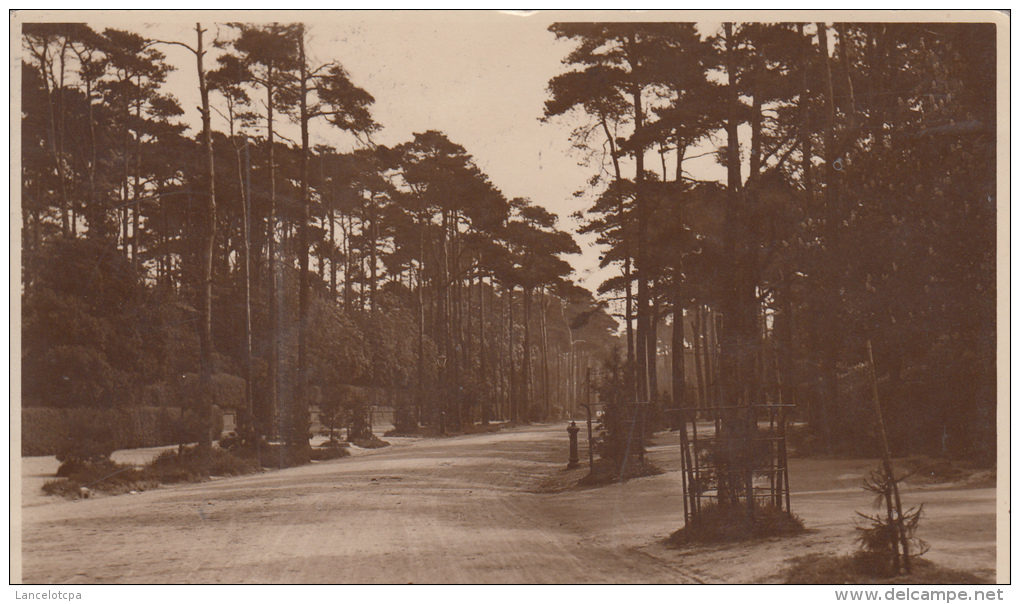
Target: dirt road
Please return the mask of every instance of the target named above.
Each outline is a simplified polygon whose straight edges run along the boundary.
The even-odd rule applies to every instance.
[[[804,485],[794,497],[793,508],[813,530],[796,538],[678,552],[656,543],[683,523],[678,473],[674,472],[597,489],[556,489],[585,471],[565,472],[566,425],[559,424],[439,440],[412,440],[354,457],[258,475],[85,501],[37,500],[23,507],[23,579],[31,583],[627,583],[755,582],[772,580],[786,559],[805,553],[846,551],[852,546],[852,510],[868,508],[868,498],[855,488],[869,463],[801,462]],[[933,560],[991,576],[994,565],[994,489],[927,489],[921,494],[931,517],[925,535],[943,558]],[[676,456],[668,438],[651,452],[652,460],[670,471]]]

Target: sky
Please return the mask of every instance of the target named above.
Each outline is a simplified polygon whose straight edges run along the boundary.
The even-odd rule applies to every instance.
[[[207,28],[206,42],[231,36],[227,22],[305,21],[309,28],[308,56],[317,64],[340,61],[354,82],[375,97],[372,114],[383,129],[372,138],[379,144],[394,145],[410,140],[414,133],[437,129],[468,150],[480,167],[507,198],[526,197],[560,216],[559,228],[573,232],[578,225],[569,215],[589,208],[594,199],[587,183],[599,168],[585,164],[585,155],[571,147],[570,132],[584,120],[583,116],[563,117],[548,123],[541,122],[549,79],[570,69],[561,62],[574,46],[571,41],[557,40],[547,27],[557,19],[576,19],[578,14],[532,11],[526,14],[493,11],[423,12],[388,11],[366,12],[335,12],[192,14],[160,13],[161,23],[141,23],[136,12],[127,23],[114,18],[87,19],[94,28],[116,27],[133,30],[152,38],[194,43],[196,18]],[[186,49],[167,45],[161,49],[178,69],[169,76],[166,88],[182,102],[188,123],[199,126],[197,79],[194,56]],[[619,269],[598,269],[599,249],[592,236],[576,236],[583,254],[566,258],[574,267],[577,281],[592,290]],[[311,129],[311,144],[324,143],[343,148],[351,140],[323,122]],[[724,177],[724,171],[710,158],[688,162],[688,169],[703,179]],[[596,15],[603,19],[634,18],[640,14],[607,11]],[[281,131],[292,140],[299,138],[296,125]],[[210,49],[205,68],[214,66],[217,49]],[[214,115],[214,128],[226,130],[226,121]],[[658,153],[650,153],[646,161],[658,167]],[[575,197],[578,190],[590,190],[587,195]]]

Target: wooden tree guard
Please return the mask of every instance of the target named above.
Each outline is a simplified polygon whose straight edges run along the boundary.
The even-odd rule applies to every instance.
[[[776,388],[776,402],[768,404],[725,406],[688,407],[671,410],[680,414],[679,430],[681,441],[682,482],[685,524],[689,526],[697,524],[706,505],[711,502],[726,506],[745,506],[749,517],[754,518],[756,508],[766,506],[790,513],[790,496],[786,440],[787,410],[795,406],[781,403],[780,388]],[[699,432],[699,418],[703,425]]]

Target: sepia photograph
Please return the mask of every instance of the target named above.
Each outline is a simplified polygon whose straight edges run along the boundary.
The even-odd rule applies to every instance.
[[[1009,341],[1009,11],[364,11],[12,11],[10,15],[11,211],[10,583],[16,599],[79,599],[91,585],[789,585],[835,600],[1003,600],[1010,580]]]

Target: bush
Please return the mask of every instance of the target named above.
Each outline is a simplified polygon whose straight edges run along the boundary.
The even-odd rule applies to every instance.
[[[57,475],[65,478],[47,482],[42,489],[47,493],[72,498],[86,497],[95,492],[114,494],[148,490],[166,484],[204,481],[210,476],[233,476],[253,473],[258,470],[254,465],[228,452],[215,448],[203,453],[196,445],[163,452],[143,467],[115,463],[108,459],[93,461],[70,460],[61,465]]]
[[[114,463],[108,458],[100,459],[95,462],[86,461],[79,458],[71,458],[61,463],[55,475],[62,478],[68,478],[74,475],[88,470],[91,464],[100,463]]]
[[[163,484],[182,482],[195,482],[204,480],[209,476],[233,476],[253,473],[258,470],[254,465],[224,450],[214,447],[204,452],[195,445],[176,450],[165,451],[152,460],[145,468],[146,476]]]
[[[367,437],[351,439],[349,442],[354,445],[363,448],[372,449],[383,448],[391,445],[387,442],[370,433]]]
[[[324,461],[346,457],[350,456],[349,443],[342,443],[334,441],[328,441],[317,447],[313,448],[310,455],[311,461]]]
[[[92,492],[101,492],[111,494],[117,494],[132,491],[139,491],[157,487],[158,483],[146,477],[142,469],[132,465],[118,464],[107,459],[93,462],[75,460],[65,462],[58,471],[58,476],[66,474],[67,478],[50,481],[43,485],[43,490],[48,494],[74,498],[88,497]]]

